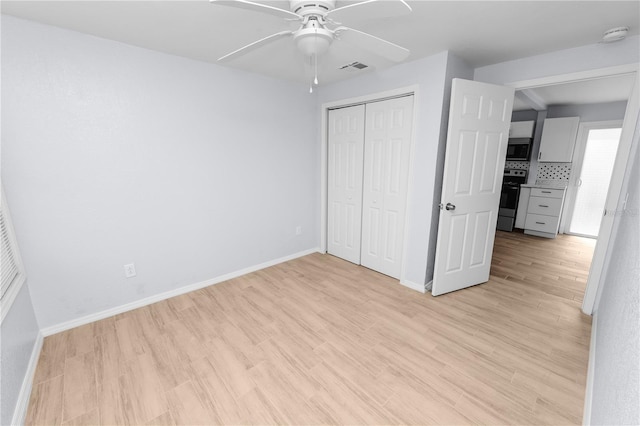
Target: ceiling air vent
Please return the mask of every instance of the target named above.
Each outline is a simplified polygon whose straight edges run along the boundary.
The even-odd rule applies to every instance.
[[[344,70],[353,72],[354,71],[362,70],[363,69],[368,68],[368,65],[361,63],[356,61],[343,66],[339,67],[339,70]]]

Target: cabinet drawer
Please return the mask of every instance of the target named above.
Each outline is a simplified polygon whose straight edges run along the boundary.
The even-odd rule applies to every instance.
[[[546,215],[559,217],[560,215],[562,204],[562,198],[537,197],[531,196],[529,200],[527,213],[529,213]]]
[[[526,218],[525,225],[525,229],[548,233],[556,234],[558,229],[559,222],[559,218],[555,216],[550,216],[528,213]]]
[[[557,198],[562,199],[564,195],[564,189],[555,189],[535,188],[531,188],[531,197],[546,197]]]

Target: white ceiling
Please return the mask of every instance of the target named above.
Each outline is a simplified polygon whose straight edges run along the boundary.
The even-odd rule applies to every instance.
[[[617,26],[630,26],[629,35],[637,35],[640,24],[640,1],[426,1],[408,0],[414,12],[407,16],[372,20],[362,19],[344,24],[399,44],[411,50],[410,61],[448,50],[463,58],[472,68],[598,42],[604,31]],[[2,13],[74,30],[142,47],[213,63],[221,56],[258,39],[288,28],[279,18],[251,11],[210,4],[207,0],[157,1],[4,1],[0,2]],[[288,38],[224,65],[295,81],[306,82],[311,78]],[[325,83],[351,77],[355,71],[339,71],[338,67],[357,60],[377,69],[393,65],[368,54],[354,51],[334,42],[330,53],[320,60],[320,80]],[[288,1],[262,1],[273,6],[288,9]],[[338,0],[337,6],[344,5],[345,1]]]

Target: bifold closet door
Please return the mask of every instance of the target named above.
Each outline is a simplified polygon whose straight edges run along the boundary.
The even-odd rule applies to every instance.
[[[365,105],[359,105],[329,111],[328,120],[328,214],[327,251],[331,254],[360,265],[362,220],[362,193]]]
[[[413,96],[404,97],[366,104],[363,194],[361,265],[398,279],[400,278],[404,240],[405,219],[413,112]]]

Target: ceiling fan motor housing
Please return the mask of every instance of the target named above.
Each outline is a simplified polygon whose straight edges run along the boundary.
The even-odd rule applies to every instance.
[[[333,32],[325,28],[314,19],[312,19],[300,29],[294,33],[294,41],[299,51],[304,55],[308,57],[315,56],[319,56],[325,53],[329,48],[333,40]]]
[[[328,12],[335,8],[335,0],[290,0],[290,10],[295,13],[303,17],[310,15],[319,15],[324,16]]]

